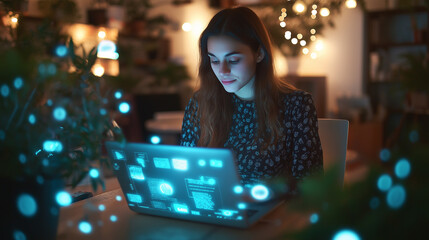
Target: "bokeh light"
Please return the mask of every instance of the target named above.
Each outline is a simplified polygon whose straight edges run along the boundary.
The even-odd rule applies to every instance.
[[[320,14],[322,17],[326,17],[330,15],[330,10],[327,8],[321,8],[320,13]]]
[[[251,190],[251,195],[254,199],[259,200],[265,200],[267,199],[269,195],[269,191],[267,187],[263,185],[259,184],[254,186],[253,186]]]
[[[391,176],[387,174],[382,174],[378,179],[377,183],[377,187],[382,191],[388,191],[391,187],[393,182]]]
[[[385,162],[389,160],[391,156],[391,153],[389,149],[384,148],[384,149],[381,150],[379,156],[382,161]]]
[[[347,8],[356,8],[357,4],[356,0],[346,0],[346,1],[345,3]]]
[[[371,198],[371,199],[369,204],[371,209],[375,209],[380,205],[380,201],[378,197],[375,197]]]
[[[412,130],[411,132],[410,130],[409,137],[410,141],[413,143],[417,142],[419,140],[419,136],[418,131],[414,130]]]
[[[121,201],[122,199],[123,198],[119,195],[117,195],[116,198],[117,201]]]
[[[56,107],[53,111],[53,115],[56,120],[58,121],[62,121],[66,119],[67,115],[67,114],[66,110],[62,107]]]
[[[123,102],[119,104],[119,111],[124,114],[128,113],[130,109],[130,105],[126,102]]]
[[[19,154],[18,158],[20,163],[22,164],[26,163],[26,159],[27,161],[25,154],[21,154],[23,153]]]
[[[10,91],[9,87],[5,84],[1,86],[0,90],[0,94],[4,97],[8,97],[10,92]]]
[[[233,190],[234,190],[234,193],[239,194],[243,193],[243,187],[239,185],[238,185],[236,186],[235,186]]]
[[[19,195],[17,199],[17,207],[20,213],[23,215],[27,217],[31,217],[35,215],[38,209],[38,206],[34,198],[30,194],[24,193],[20,195]]]
[[[106,205],[100,204],[98,207],[98,208],[100,211],[104,211],[106,209],[105,206]]]
[[[392,208],[396,209],[402,206],[404,203],[406,199],[406,192],[403,186],[399,185],[395,185],[397,186],[392,187],[387,194],[386,199],[388,205]]]
[[[121,91],[117,91],[114,93],[114,97],[117,99],[120,99],[122,96],[122,92]]]
[[[93,170],[92,168],[89,172],[90,177],[93,178],[98,178],[100,174],[99,173],[98,169],[93,168]]]
[[[21,77],[17,77],[15,78],[13,83],[15,88],[18,89],[22,88],[23,84],[23,79]]]
[[[192,24],[188,22],[186,22],[182,24],[182,30],[186,32],[188,32],[192,30]]]
[[[63,148],[62,143],[60,141],[54,140],[46,140],[43,144],[43,150],[47,152],[61,152]]]
[[[310,219],[309,219],[312,224],[313,222],[313,224],[318,222],[319,218],[319,215],[317,213],[313,213],[310,217]]]
[[[159,136],[155,135],[150,138],[150,142],[153,144],[159,144],[161,142],[161,138]]]
[[[56,199],[57,203],[61,206],[67,206],[71,204],[72,202],[72,198],[70,194],[68,192],[64,191],[61,191],[56,194]]]
[[[67,52],[67,47],[64,45],[58,45],[55,50],[55,52],[58,57],[62,57],[66,56]]]
[[[344,229],[337,232],[332,239],[333,240],[360,240],[360,238],[358,234],[354,231],[349,229]]]
[[[116,215],[112,215],[111,214],[110,219],[112,222],[116,222],[117,220],[117,216]]]
[[[239,203],[237,207],[239,208],[237,209],[246,209],[247,207],[246,203]]]
[[[16,240],[25,240],[27,239],[25,234],[22,231],[18,230],[14,230],[13,235],[13,239]]]
[[[85,221],[81,221],[78,226],[79,230],[83,233],[86,234],[88,234],[92,232],[92,226],[89,222]]]
[[[404,158],[401,158],[396,164],[394,169],[395,173],[398,178],[402,179],[406,178],[410,174],[411,166],[408,160]]]
[[[36,123],[36,118],[34,114],[30,114],[28,118],[29,123],[33,125]]]

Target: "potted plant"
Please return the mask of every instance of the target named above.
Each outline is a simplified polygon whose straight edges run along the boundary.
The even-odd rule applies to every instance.
[[[111,121],[110,113],[116,105],[108,99],[114,94],[103,87],[103,79],[92,74],[91,69],[97,57],[95,48],[88,52],[74,45],[71,39],[56,30],[61,28],[49,18],[33,20],[30,25],[18,12],[18,27],[0,26],[3,33],[9,32],[0,37],[0,150],[2,162],[0,177],[2,188],[7,194],[2,216],[8,218],[1,221],[7,223],[1,236],[18,239],[23,236],[27,239],[55,239],[59,210],[59,206],[70,204],[70,195],[63,191],[66,182],[75,187],[81,180],[89,175],[94,189],[104,185],[100,169],[109,165],[102,148],[103,141],[109,139],[124,140],[121,130]],[[2,16],[9,15],[9,10],[2,4],[0,11]]]

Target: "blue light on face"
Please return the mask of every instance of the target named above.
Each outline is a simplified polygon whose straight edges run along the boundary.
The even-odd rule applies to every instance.
[[[396,164],[394,169],[395,173],[398,178],[402,179],[407,178],[410,172],[411,168],[410,164],[408,160],[404,158],[401,158]]]
[[[10,96],[9,95],[10,91],[8,86],[4,84],[4,85],[1,86],[0,91],[1,95],[4,97]]]
[[[99,176],[99,171],[98,170],[93,168],[93,170],[92,168],[89,172],[90,177],[93,178],[98,178]]]
[[[251,195],[254,199],[259,200],[266,200],[268,198],[269,192],[268,188],[266,186],[259,184],[261,185],[256,185],[252,187],[251,191]]]
[[[412,130],[409,134],[409,138],[412,143],[414,143],[418,141],[419,139],[419,135],[417,131],[416,130]]]
[[[317,213],[313,213],[310,217],[310,219],[309,219],[312,224],[313,222],[313,224],[318,222],[319,218],[319,215]]]
[[[380,152],[379,156],[382,161],[384,162],[389,160],[391,156],[391,153],[389,149],[382,149]]]
[[[67,114],[66,110],[62,107],[58,107],[54,109],[53,114],[54,118],[58,121],[62,121],[66,119]]]
[[[202,167],[206,166],[206,161],[202,159],[201,158],[198,162],[198,165]]]
[[[112,222],[116,222],[117,220],[117,216],[116,215],[112,215],[111,214],[110,219]]]
[[[29,123],[33,125],[36,123],[36,118],[34,114],[30,114],[28,118]]]
[[[72,199],[71,195],[67,192],[63,191],[61,191],[56,194],[56,199],[57,203],[61,206],[67,206],[71,204],[72,203]]]
[[[173,193],[173,189],[171,185],[167,183],[162,183],[160,186],[160,190],[162,194],[169,196],[171,196]]]
[[[161,138],[160,137],[155,135],[156,136],[152,136],[150,139],[151,143],[154,144],[159,144],[161,142]]]
[[[222,168],[223,166],[223,162],[221,160],[211,159],[210,161],[210,165],[211,167]]]
[[[127,102],[123,102],[119,104],[119,111],[124,114],[128,113],[130,110],[130,106]]]
[[[31,217],[35,215],[37,211],[38,207],[36,202],[34,198],[30,195],[25,193],[20,195],[19,196],[17,200],[17,207],[20,213],[25,216],[27,217]]]
[[[105,209],[105,205],[101,204],[98,206],[98,208],[100,211],[104,211]]]
[[[243,191],[243,187],[238,185],[236,186],[235,186],[233,190],[234,190],[234,193],[239,194],[241,194]]]
[[[23,84],[23,79],[21,77],[17,77],[15,78],[13,83],[15,88],[18,89],[22,88]]]
[[[334,236],[332,240],[360,240],[360,238],[358,234],[352,230],[348,229],[344,229],[339,231],[334,235]]]
[[[386,200],[388,205],[392,208],[396,209],[402,206],[404,203],[406,199],[406,192],[403,186],[399,185],[392,187],[387,194]]]
[[[378,179],[377,184],[378,188],[382,191],[386,191],[389,190],[392,185],[392,181],[391,177],[387,174],[382,174]]]
[[[122,96],[122,92],[121,91],[117,91],[114,93],[114,97],[117,99],[120,99]]]
[[[184,171],[188,170],[188,161],[185,159],[177,159],[173,158],[172,160],[173,168],[179,170]]]
[[[85,221],[81,221],[78,226],[79,230],[83,233],[86,234],[88,234],[92,232],[92,226],[89,222]]]
[[[56,140],[46,140],[43,144],[43,150],[47,152],[61,152],[63,148],[62,143]]]
[[[64,57],[67,53],[67,47],[64,45],[58,45],[55,50],[56,55],[59,57]]]

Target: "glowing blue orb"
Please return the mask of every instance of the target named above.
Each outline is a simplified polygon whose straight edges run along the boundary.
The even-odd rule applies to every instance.
[[[116,215],[112,215],[111,214],[110,219],[112,222],[116,222],[117,220],[117,216]]]
[[[82,233],[87,234],[91,233],[92,229],[92,227],[90,223],[86,221],[81,221],[78,226],[79,229]]]
[[[22,193],[24,194],[19,195],[17,201],[17,207],[20,213],[25,216],[27,217],[31,217],[35,215],[38,207],[36,202],[34,198],[30,195],[26,193]]]
[[[376,209],[380,204],[380,199],[379,201],[378,197],[373,197],[370,201],[370,208],[372,209]]]
[[[231,211],[227,210],[223,210],[222,214],[225,216],[232,216],[233,213]]]
[[[233,190],[234,190],[234,193],[239,194],[241,194],[243,191],[243,187],[239,185],[235,186]]]
[[[23,79],[20,77],[16,77],[18,78],[15,78],[13,83],[15,88],[18,89],[22,88],[23,84]]]
[[[34,114],[30,114],[28,118],[29,123],[33,125],[36,123],[36,118]]]
[[[117,195],[116,198],[117,201],[121,201],[122,199],[123,198],[119,195]]]
[[[46,103],[48,107],[49,106],[52,106],[53,105],[53,101],[50,99],[48,99]]]
[[[66,110],[62,107],[58,107],[54,109],[53,114],[54,118],[58,121],[62,121],[66,119],[67,114]]]
[[[409,138],[412,143],[414,143],[418,141],[419,139],[419,135],[417,131],[416,130],[412,130],[409,134]]]
[[[319,219],[319,215],[317,213],[313,213],[310,217],[310,222],[314,224],[315,223],[317,223]]]
[[[126,102],[123,102],[119,104],[119,111],[124,114],[128,113],[130,109],[130,105]]]
[[[201,158],[198,162],[199,166],[203,167],[204,166],[206,165],[206,161],[202,159]]]
[[[344,229],[342,230],[341,230],[334,235],[333,240],[360,240],[360,238],[358,234],[354,231],[349,229]]]
[[[377,184],[378,188],[382,191],[386,191],[389,190],[392,185],[392,178],[387,174],[382,174],[378,179]]]
[[[398,178],[402,179],[407,178],[410,172],[411,168],[410,164],[408,160],[404,158],[401,158],[396,164],[394,169],[395,173]]]
[[[100,114],[102,115],[106,115],[107,113],[106,109],[102,108],[100,110]]]
[[[98,208],[100,211],[104,211],[105,209],[105,205],[101,204],[98,206]]]
[[[48,63],[47,70],[48,74],[51,75],[55,75],[57,70],[56,66],[54,65],[56,64],[51,63],[49,65]]]
[[[150,139],[151,143],[154,144],[159,144],[161,142],[161,138],[158,136],[152,136]]]
[[[64,45],[58,45],[55,50],[56,55],[59,57],[64,57],[67,53],[67,47]]]
[[[114,95],[116,99],[120,99],[122,96],[122,92],[120,91],[116,91],[114,94]]]
[[[0,92],[3,97],[7,97],[9,95],[10,91],[9,87],[8,86],[4,84],[4,85],[1,86],[0,91]]]
[[[47,152],[61,152],[63,148],[62,143],[60,141],[54,140],[46,140],[43,144],[43,150]]]
[[[13,233],[13,239],[16,240],[25,240],[27,239],[25,235],[22,231],[16,230]]]
[[[23,153],[19,154],[18,158],[20,163],[22,164],[26,163],[26,159],[27,161],[25,154],[21,154]]]
[[[382,161],[384,161],[384,162],[389,160],[391,156],[391,154],[390,150],[385,148],[384,150],[383,148],[380,152],[379,156]]]
[[[238,206],[239,209],[246,209],[247,206],[246,203],[239,203]]]
[[[399,185],[395,185],[397,186],[392,187],[387,194],[386,200],[388,205],[392,208],[396,209],[402,206],[404,203],[406,199],[406,192],[403,186]]]
[[[92,168],[89,172],[90,177],[93,178],[98,178],[99,176],[99,171],[98,170],[93,168],[93,170]]]
[[[72,198],[70,194],[68,192],[64,191],[61,191],[56,194],[56,199],[57,203],[61,206],[67,206],[71,204],[72,202]]]
[[[43,177],[39,175],[39,176],[36,177],[36,179],[37,183],[42,184],[44,183],[44,178]]]
[[[260,184],[252,187],[251,191],[251,195],[254,199],[259,200],[266,200],[268,198],[269,192],[268,188],[265,186]]]
[[[169,196],[173,194],[173,189],[171,185],[167,183],[162,183],[160,186],[160,191],[165,195]]]

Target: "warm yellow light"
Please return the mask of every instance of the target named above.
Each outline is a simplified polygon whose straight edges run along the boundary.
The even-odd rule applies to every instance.
[[[101,39],[104,39],[106,36],[106,32],[104,30],[100,30],[98,33],[98,37]]]
[[[324,17],[326,17],[330,15],[330,10],[327,8],[322,8],[320,11],[320,15]]]
[[[301,40],[300,43],[301,46],[306,46],[306,41],[305,40]]]
[[[282,28],[286,27],[286,22],[282,21],[281,23],[280,21],[280,25]]]
[[[315,52],[311,53],[311,57],[312,59],[316,59],[317,58],[317,54],[318,53]]]
[[[104,71],[105,71],[102,65],[98,64],[95,64],[92,69],[93,74],[98,77],[100,77],[104,75]]]
[[[280,16],[279,17],[279,21],[284,21],[284,17]]]
[[[307,55],[309,53],[309,49],[307,48],[303,48],[302,51],[304,55]]]
[[[296,38],[292,38],[291,43],[292,41],[292,44],[296,45],[298,43],[298,39]]]
[[[346,0],[346,1],[345,3],[347,8],[356,8],[357,4],[356,0]]]
[[[311,19],[316,19],[316,15],[311,15]]]
[[[286,31],[285,34],[285,39],[289,40],[290,38],[291,40],[291,32],[290,31]]]
[[[316,30],[315,29],[311,29],[310,32],[311,34],[315,34],[316,32]]]
[[[281,11],[283,13],[287,12],[286,11],[286,8],[282,8]]]
[[[282,13],[281,15],[282,17],[286,17],[288,15],[286,13]]]
[[[313,10],[311,11],[312,15],[317,15],[317,10]]]
[[[306,7],[302,1],[296,1],[294,5],[293,6],[293,10],[297,13],[299,14],[304,12],[306,9]]]
[[[323,41],[322,40],[318,40],[316,43],[315,47],[316,51],[322,51],[324,47]]]
[[[310,37],[311,42],[312,41],[316,41],[317,37],[316,39],[316,35],[315,37],[314,35]]]
[[[186,32],[188,32],[192,30],[192,26],[191,23],[185,22],[182,26],[182,30]]]
[[[17,23],[18,22],[18,18],[16,17],[11,17],[11,22],[13,23]]]
[[[303,37],[303,35],[299,33],[298,35],[297,33],[297,38],[300,39],[304,38]]]
[[[313,4],[312,7],[312,9],[317,9],[317,5],[315,4]]]

